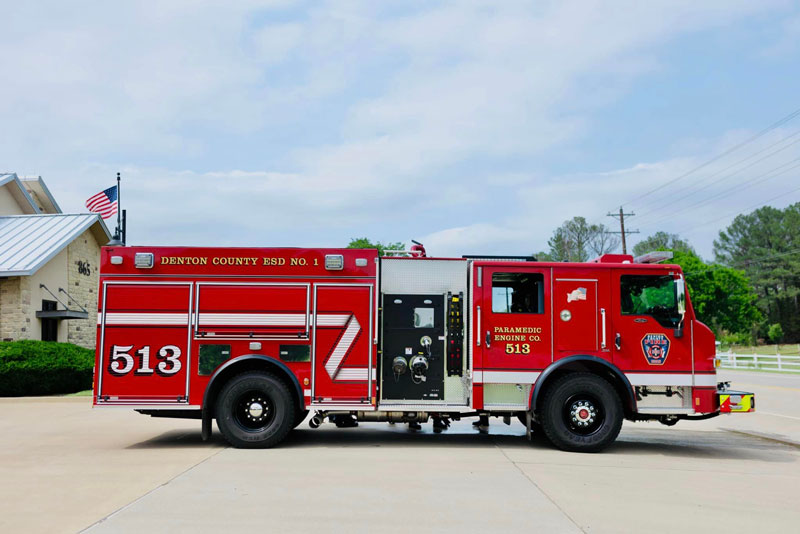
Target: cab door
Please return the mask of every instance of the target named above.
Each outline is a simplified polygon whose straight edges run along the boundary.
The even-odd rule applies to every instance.
[[[552,344],[550,299],[551,283],[551,269],[546,267],[533,267],[485,263],[477,265],[476,275],[479,279],[481,298],[475,310],[476,316],[476,353],[475,370],[483,373],[483,381],[533,383],[538,373],[530,374],[534,370],[542,370],[552,362]]]
[[[674,373],[693,374],[691,328],[683,328],[681,337],[676,336],[676,329],[680,323],[677,299],[676,273],[649,269],[625,270],[613,269],[612,274],[612,299],[614,335],[611,341],[614,350],[613,361],[616,366],[626,372]]]

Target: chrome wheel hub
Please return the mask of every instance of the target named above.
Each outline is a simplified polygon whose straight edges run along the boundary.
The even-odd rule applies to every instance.
[[[266,401],[259,397],[252,397],[245,405],[245,414],[247,419],[254,422],[260,422],[267,418],[269,414],[269,407]]]
[[[587,427],[594,423],[597,414],[595,406],[589,401],[581,400],[572,403],[570,407],[570,414],[573,424],[579,427]]]

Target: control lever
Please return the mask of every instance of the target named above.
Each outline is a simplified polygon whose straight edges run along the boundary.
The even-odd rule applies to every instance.
[[[622,349],[621,348],[621,337],[620,333],[616,333],[615,338],[615,348],[618,350]]]
[[[491,338],[490,331],[487,330],[486,332],[485,343],[487,349],[490,348],[490,340]]]

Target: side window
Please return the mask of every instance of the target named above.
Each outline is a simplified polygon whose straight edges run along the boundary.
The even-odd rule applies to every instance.
[[[540,273],[492,273],[492,313],[513,313],[544,314],[544,276]]]
[[[663,327],[677,327],[680,321],[680,316],[678,312],[676,286],[673,277],[668,275],[622,275],[620,281],[621,303],[621,315],[648,315],[654,317]]]

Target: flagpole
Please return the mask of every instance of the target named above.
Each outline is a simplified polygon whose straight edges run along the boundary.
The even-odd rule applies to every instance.
[[[118,220],[117,225],[117,229],[116,234],[120,240],[122,236],[121,232],[122,230],[121,215],[121,188],[120,190],[121,179],[120,172],[117,172],[117,201],[118,205],[117,210]]]

